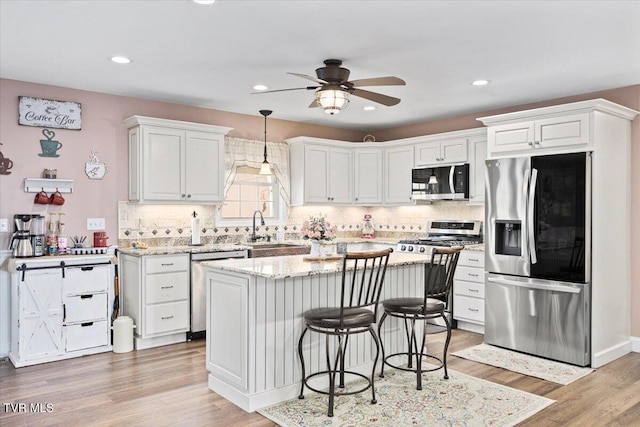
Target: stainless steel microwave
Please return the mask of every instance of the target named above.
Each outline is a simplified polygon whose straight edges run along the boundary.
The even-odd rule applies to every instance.
[[[467,200],[469,197],[469,163],[454,165],[415,169],[412,170],[412,198],[415,200]]]

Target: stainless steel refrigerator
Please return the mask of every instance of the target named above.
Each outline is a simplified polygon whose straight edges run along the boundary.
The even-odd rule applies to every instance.
[[[487,160],[485,172],[486,196],[485,251],[485,343],[581,366],[590,365],[590,339],[591,203],[591,153],[572,153],[566,154]]]

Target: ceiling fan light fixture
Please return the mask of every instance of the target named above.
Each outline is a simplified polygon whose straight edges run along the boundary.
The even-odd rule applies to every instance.
[[[320,107],[328,114],[333,115],[337,114],[349,104],[349,93],[341,88],[328,88],[319,90],[316,93],[316,101],[319,107]]]

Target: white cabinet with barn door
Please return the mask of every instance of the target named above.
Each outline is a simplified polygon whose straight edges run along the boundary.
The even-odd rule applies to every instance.
[[[354,203],[358,205],[380,205],[383,201],[383,150],[375,148],[354,149],[355,172],[354,181]]]
[[[133,116],[123,122],[129,129],[129,199],[141,202],[152,202],[173,203],[177,202],[200,203],[219,203],[223,201],[224,168],[224,137],[232,128],[137,116]]]
[[[9,268],[11,272],[12,290],[11,304],[12,340],[9,356],[14,366],[19,367],[103,352],[111,350],[110,337],[110,317],[113,304],[113,270],[111,255],[84,257],[58,257],[54,260],[47,258],[24,260],[10,260]]]
[[[349,148],[344,148],[337,145],[322,145],[313,143],[317,138],[300,137],[287,140],[290,145],[291,183],[291,199],[292,205],[317,204],[327,205],[340,204],[353,204],[353,150]]]
[[[484,252],[477,250],[463,250],[460,255],[454,277],[453,294],[453,313],[454,317],[458,322],[458,328],[479,333],[484,333]]]
[[[122,276],[123,313],[131,317],[136,325],[135,334],[135,349],[142,349],[186,341],[186,334],[190,326],[190,267],[189,254],[154,255],[136,256],[120,253],[120,269]]]

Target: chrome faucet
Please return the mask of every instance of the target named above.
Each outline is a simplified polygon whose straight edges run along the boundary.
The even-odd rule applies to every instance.
[[[257,236],[256,233],[256,214],[259,214],[260,216],[261,221],[261,225],[264,226],[265,222],[262,214],[260,210],[256,210],[253,214],[252,233],[251,237],[251,241],[254,242],[263,237],[261,236]]]

